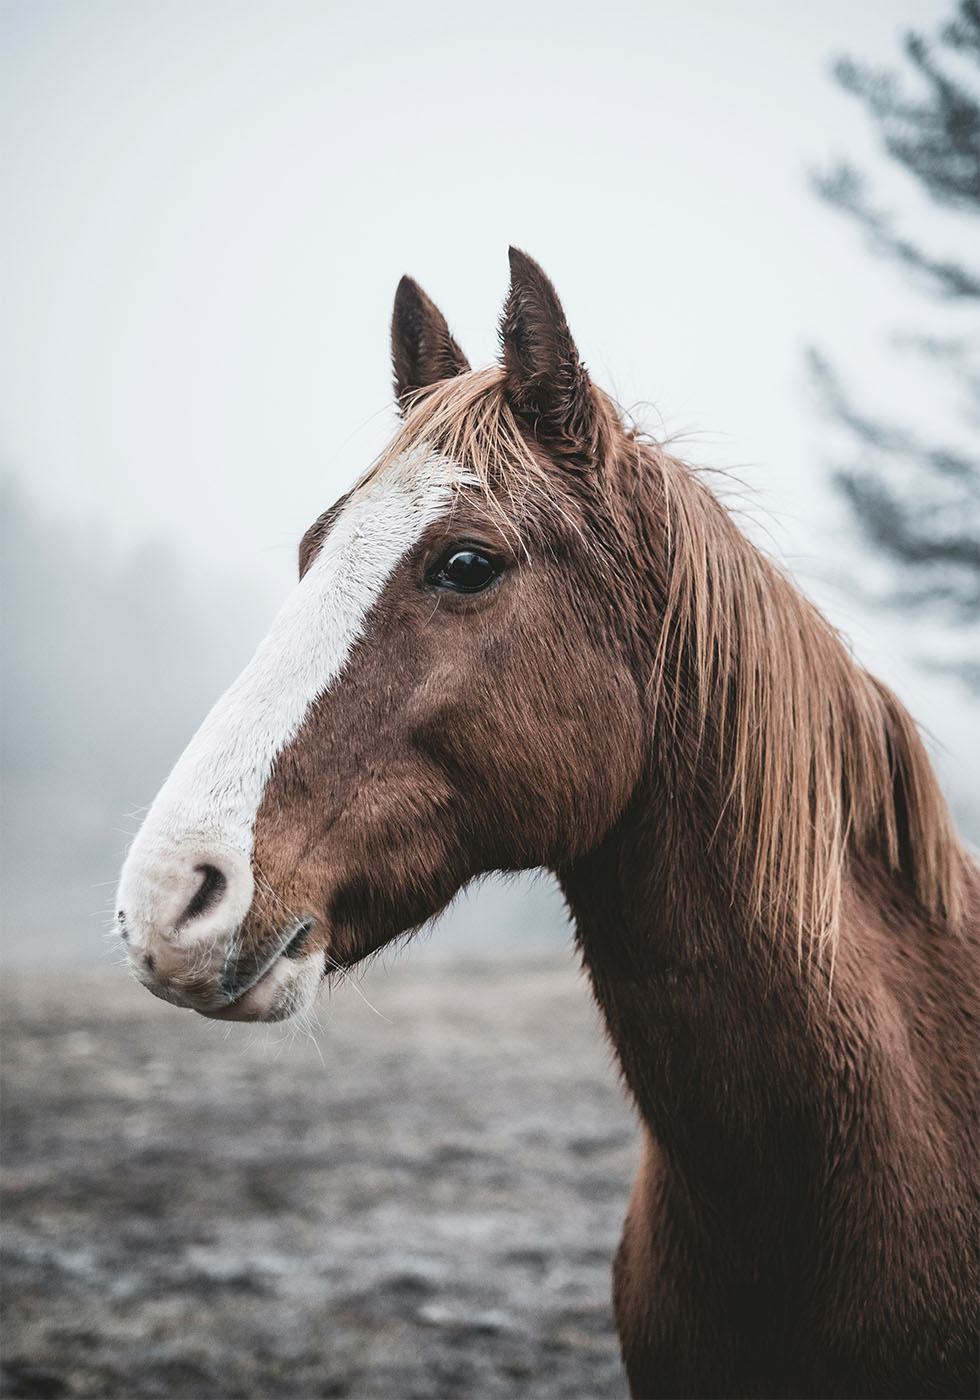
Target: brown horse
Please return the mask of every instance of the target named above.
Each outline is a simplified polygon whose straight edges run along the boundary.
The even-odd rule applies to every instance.
[[[575,920],[578,946],[645,1131],[645,1148],[614,1270],[615,1309],[629,1381],[636,1396],[967,1396],[977,1393],[977,946],[980,876],[961,847],[913,722],[892,694],[858,666],[824,619],[742,534],[696,473],[629,428],[582,367],[554,290],[535,262],[513,250],[499,366],[473,373],[438,310],[409,278],[398,287],[392,333],[401,430],[369,475],[310,528],[300,545],[300,580],[250,665],[208,716],[155,801],[123,869],[117,921],[137,974],[153,993],[212,1017],[277,1020],[306,1007],[331,969],[345,969],[435,914],[476,874],[544,866],[556,872]]]

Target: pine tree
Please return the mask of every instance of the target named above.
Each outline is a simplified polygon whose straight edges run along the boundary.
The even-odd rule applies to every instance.
[[[949,336],[906,334],[898,344],[924,357],[951,378],[960,396],[963,417],[954,441],[931,441],[909,427],[880,421],[855,405],[825,355],[811,349],[810,365],[826,406],[856,448],[856,464],[835,470],[834,480],[863,536],[887,567],[889,583],[880,602],[927,614],[951,627],[962,641],[951,667],[969,687],[980,690],[980,658],[975,653],[975,627],[980,607],[980,334],[958,332]],[[873,69],[848,58],[839,59],[832,70],[839,85],[862,102],[888,157],[911,177],[930,209],[953,214],[959,223],[980,217],[980,0],[960,0],[953,16],[933,41],[911,32],[903,45],[906,65],[901,73]],[[844,160],[814,179],[819,197],[856,223],[874,254],[891,261],[956,324],[980,306],[980,268],[932,253],[902,230],[900,221],[875,204],[868,178]]]

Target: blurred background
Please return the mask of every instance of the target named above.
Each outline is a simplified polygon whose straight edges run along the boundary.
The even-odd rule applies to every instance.
[[[394,1031],[351,995],[315,1041],[225,1041],[132,993],[102,938],[119,861],[147,803],[212,702],[244,664],[293,580],[299,535],[371,462],[393,430],[387,326],[398,276],[409,271],[438,303],[475,366],[493,359],[510,242],[527,249],[553,278],[592,376],[683,457],[726,470],[720,486],[752,535],[786,564],[869,665],[895,688],[925,729],[964,835],[979,839],[978,644],[980,8],[971,0],[645,3],[350,4],[272,0],[6,0],[0,11],[0,101],[4,202],[0,231],[0,462],[3,497],[3,953],[10,975],[8,1132],[23,1206],[13,1394],[623,1394],[606,1298],[609,1260],[628,1185],[632,1130],[571,961],[561,899],[545,879],[489,883],[460,901],[431,939],[368,978],[372,1001],[400,1007]],[[486,1137],[497,1093],[505,1132],[527,1132],[529,1181],[583,1161],[591,1172],[568,1174],[583,1225],[574,1249],[552,1218],[534,1245],[504,1261],[464,1211],[438,1248],[418,1241],[360,1292],[376,1310],[337,1300],[311,1264],[296,1166],[289,1200],[232,1172],[218,1201],[200,1195],[215,1173],[200,1127],[243,1142],[257,1101],[295,1104],[291,1129],[320,1163],[336,1141],[311,1135],[309,1080],[350,1037],[366,1035],[379,1124],[364,1161],[391,1156],[391,1077],[408,1042],[438,1078],[445,1044],[417,1047],[442,986],[442,1009],[465,1007],[471,1080],[440,1098],[455,1127],[415,1125],[397,1180],[381,1179],[336,1278],[373,1257],[393,1194],[436,1173],[445,1142],[459,1189],[520,1156],[513,1139]],[[171,1273],[145,1273],[73,1333],[70,1300],[125,1268],[96,1244],[101,1210],[137,1252],[147,1247],[149,1198],[170,1202],[178,1179],[190,1234],[226,1207],[235,1265],[175,1247]],[[232,1300],[244,1268],[277,1318],[263,1374],[207,1367],[188,1277]],[[548,1379],[507,1328],[524,1281],[552,1303]],[[460,1239],[502,1296],[441,1315],[443,1284],[459,1290]],[[293,1272],[242,1236],[243,1219],[283,1221],[299,1222]],[[294,1319],[335,1299],[315,1330],[349,1349],[299,1365]],[[574,1114],[547,1064],[582,1035]],[[99,1193],[120,1160],[150,1185],[121,1201]],[[193,1044],[215,1072],[185,1083],[181,1058]],[[561,1123],[527,1118],[548,1082]],[[264,1152],[282,1145],[276,1117],[262,1111]],[[468,1084],[482,1104],[460,1142]],[[147,1308],[168,1297],[148,1352]],[[534,1059],[520,1093],[501,1065],[523,1066]],[[542,1169],[534,1137],[564,1150]],[[131,1080],[109,1083],[124,1045]],[[534,1230],[517,1211],[514,1239]]]

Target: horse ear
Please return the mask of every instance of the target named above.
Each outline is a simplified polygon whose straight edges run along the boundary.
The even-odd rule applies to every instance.
[[[395,395],[403,409],[415,392],[441,380],[453,377],[469,370],[470,366],[463,352],[452,336],[443,315],[413,279],[403,275],[396,291],[391,329]]]
[[[597,450],[598,416],[588,373],[582,365],[555,290],[538,264],[517,248],[509,248],[511,284],[500,327],[506,393],[514,409],[532,424],[538,434],[566,451],[569,456],[594,462]]]

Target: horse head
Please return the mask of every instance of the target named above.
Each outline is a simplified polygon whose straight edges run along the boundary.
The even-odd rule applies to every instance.
[[[643,695],[636,679],[630,552],[609,466],[628,439],[610,402],[589,382],[551,284],[532,259],[511,250],[512,282],[501,325],[502,359],[493,369],[473,372],[433,302],[407,277],[398,287],[392,329],[395,390],[403,417],[394,441],[359,484],[311,525],[299,548],[300,579],[247,668],[210,712],[157,796],[126,860],[119,889],[118,925],[137,976],[155,994],[208,1016],[277,1021],[305,1008],[330,970],[348,967],[439,912],[470,879],[487,871],[563,866],[600,841],[628,800],[640,774]]]

